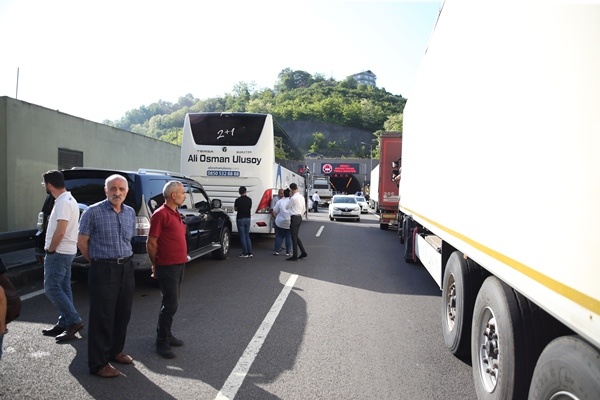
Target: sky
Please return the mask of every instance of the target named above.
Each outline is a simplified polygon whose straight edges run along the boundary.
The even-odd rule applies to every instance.
[[[317,74],[340,81],[355,73],[370,70],[377,76],[377,86],[393,94],[410,98],[410,91],[443,0],[400,1],[388,0],[221,0],[217,1],[185,0],[156,1],[120,0],[87,1],[75,0],[0,0],[0,94],[97,122],[120,119],[126,112],[161,100],[176,103],[179,98],[189,93],[200,99],[223,96],[241,82],[253,84],[256,89],[273,88],[281,71],[286,68]]]

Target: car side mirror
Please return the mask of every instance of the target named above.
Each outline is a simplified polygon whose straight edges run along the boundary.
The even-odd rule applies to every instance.
[[[218,209],[222,207],[222,203],[220,199],[212,199],[211,204],[211,205],[213,209],[216,208]]]
[[[210,210],[208,202],[204,201],[202,201],[196,204],[196,208],[201,212],[207,212]]]

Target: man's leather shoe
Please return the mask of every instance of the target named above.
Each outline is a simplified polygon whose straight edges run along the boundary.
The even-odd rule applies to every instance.
[[[302,253],[298,258],[298,259],[302,259],[308,256],[308,254],[306,253]]]
[[[292,257],[294,256],[287,258],[286,261],[296,261],[299,259],[296,257]]]
[[[116,377],[120,375],[120,372],[110,364],[108,364],[102,368],[98,371],[95,374],[103,378],[111,378]]]
[[[47,336],[51,336],[56,337],[56,336],[61,334],[65,331],[65,327],[57,325],[56,325],[49,329],[43,329],[42,331],[43,335]]]
[[[130,356],[122,352],[114,356],[112,360],[113,360],[118,363],[123,364],[132,364],[133,362],[133,358]]]
[[[176,354],[172,352],[171,347],[168,343],[162,343],[157,345],[157,353],[162,357],[168,359],[174,358]]]
[[[176,347],[180,347],[184,345],[184,342],[181,340],[173,336],[170,336],[168,342],[170,346]]]
[[[75,334],[83,328],[84,326],[83,322],[79,322],[81,323],[74,324],[67,327],[65,331],[56,337],[56,342],[60,342],[68,340],[75,338]]]

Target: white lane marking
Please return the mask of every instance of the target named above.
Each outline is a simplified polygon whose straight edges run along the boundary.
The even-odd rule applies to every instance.
[[[298,275],[292,273],[281,292],[269,311],[239,360],[214,400],[232,400],[241,386],[253,362],[261,348],[267,336],[297,279]]]
[[[20,297],[22,301],[31,298],[35,297],[39,295],[44,294],[44,290],[43,289],[24,295],[20,296]]]
[[[316,237],[319,237],[321,234],[324,228],[324,226],[321,226],[316,235]]]

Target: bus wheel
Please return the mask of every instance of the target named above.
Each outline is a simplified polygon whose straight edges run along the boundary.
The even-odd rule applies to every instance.
[[[227,258],[229,253],[230,247],[231,234],[229,229],[227,226],[223,226],[221,230],[220,237],[220,241],[221,247],[218,249],[212,252],[213,258],[223,260]]]
[[[529,399],[600,399],[600,352],[578,336],[563,336],[551,342],[544,350],[538,360],[532,379]]]
[[[508,286],[492,275],[486,279],[480,289],[475,304],[472,326],[471,354],[474,383],[478,399],[492,399],[496,400],[521,399],[526,398],[532,373],[533,367],[529,368],[530,350],[526,344],[527,331],[523,329],[522,312],[527,312],[519,302],[525,299]]]
[[[449,256],[444,273],[442,287],[442,324],[445,347],[453,354],[457,356],[464,356],[469,355],[471,334],[471,324],[476,295],[481,285],[481,269],[471,260],[466,260],[461,252],[455,251]]]

